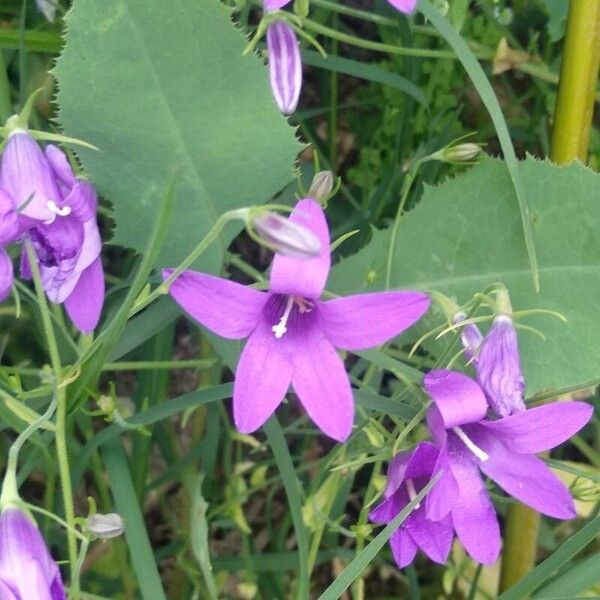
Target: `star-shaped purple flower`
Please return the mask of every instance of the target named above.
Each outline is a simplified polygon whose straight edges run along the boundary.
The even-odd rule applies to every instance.
[[[422,442],[411,452],[401,452],[394,457],[389,466],[387,474],[388,480],[384,494],[385,500],[371,511],[369,518],[376,523],[386,524],[392,521],[415,497],[431,478],[436,464],[439,452],[438,448],[429,442]],[[427,518],[425,504],[418,504],[397,530],[390,536],[390,544],[394,558],[399,568],[403,568],[412,562],[419,548],[431,559],[438,564],[444,564],[448,557],[454,536],[451,518],[447,515],[437,522]]]
[[[49,552],[36,525],[19,508],[9,507],[2,510],[0,517],[0,599],[5,600],[27,600],[31,599],[58,600],[65,600],[66,596],[59,569]]]
[[[425,375],[423,385],[435,404],[428,410],[427,421],[435,442],[440,449],[434,473],[444,472],[426,499],[426,514],[428,519],[438,521],[450,514],[457,534],[468,553],[476,560],[485,564],[492,564],[497,559],[500,549],[500,536],[496,514],[479,472],[484,473],[510,495],[539,512],[558,519],[569,519],[575,516],[574,504],[569,490],[535,454],[548,450],[564,442],[582,428],[590,419],[593,411],[591,406],[583,402],[561,402],[540,406],[497,420],[486,420],[487,404],[484,392],[476,382],[462,373],[446,370],[436,370]]]
[[[357,350],[383,344],[415,323],[426,311],[429,305],[428,295],[413,291],[399,291],[364,294],[325,301],[321,300],[331,263],[329,230],[323,210],[314,199],[302,199],[294,209],[289,219],[312,231],[320,241],[322,251],[316,258],[305,260],[276,254],[272,264],[269,291],[265,292],[217,277],[187,270],[170,287],[171,295],[189,315],[216,334],[229,339],[249,338],[237,366],[233,396],[235,424],[241,432],[249,433],[261,426],[275,410],[291,385],[311,418],[324,433],[339,441],[346,440],[352,428],[354,409],[351,387],[343,363],[334,348]],[[173,270],[163,271],[163,278],[167,278]]]

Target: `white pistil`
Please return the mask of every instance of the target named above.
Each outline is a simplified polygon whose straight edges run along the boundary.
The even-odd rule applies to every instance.
[[[452,428],[452,430],[461,440],[474,455],[480,460],[485,462],[485,461],[489,460],[489,455],[483,450],[476,445],[465,433],[461,428],[457,426]]]
[[[417,494],[414,484],[413,480],[409,478],[406,482],[406,486],[409,497],[411,502],[416,498]],[[414,507],[415,510],[420,508],[420,503],[417,503]]]
[[[50,219],[44,222],[46,224],[52,224],[56,218],[56,216],[63,216],[61,217],[67,216],[71,214],[71,208],[68,206],[60,207],[56,204],[54,200],[48,200],[46,203],[47,208],[52,212],[54,216]]]
[[[294,304],[294,296],[289,296],[287,300],[285,311],[280,319],[278,324],[272,326],[272,330],[276,338],[280,340],[287,331],[287,322]]]

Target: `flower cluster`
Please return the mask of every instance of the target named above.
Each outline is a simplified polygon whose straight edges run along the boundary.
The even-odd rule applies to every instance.
[[[398,454],[389,465],[385,500],[371,512],[370,519],[377,523],[389,523],[434,476],[439,478],[423,504],[413,511],[391,538],[392,551],[399,568],[409,565],[419,548],[432,560],[442,564],[446,562],[455,532],[469,554],[480,563],[493,564],[499,556],[501,541],[498,520],[482,476],[486,476],[511,496],[541,513],[557,519],[569,519],[575,516],[574,504],[569,490],[536,455],[563,443],[583,427],[591,419],[592,407],[584,402],[569,401],[526,409],[523,399],[524,384],[514,327],[509,315],[497,316],[486,337],[482,336],[476,326],[468,325],[463,329],[462,338],[467,358],[475,364],[477,381],[462,373],[449,370],[434,370],[425,375],[422,386],[433,402],[427,413],[427,423],[434,442],[420,443],[413,451]],[[462,321],[465,315],[458,315],[454,322]]]
[[[49,300],[54,303],[63,304],[74,325],[84,333],[90,333],[98,323],[104,299],[104,275],[100,257],[101,241],[96,220],[97,197],[90,183],[74,174],[66,156],[58,147],[49,144],[43,151],[25,129],[13,129],[2,153],[0,163],[0,301],[6,299],[12,287],[14,274],[12,262],[4,247],[15,242],[28,242],[35,252],[44,289]],[[20,274],[25,280],[33,277],[26,249],[22,247]]]

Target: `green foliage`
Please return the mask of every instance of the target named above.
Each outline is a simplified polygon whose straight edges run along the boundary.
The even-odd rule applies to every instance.
[[[223,212],[238,207],[266,202],[292,178],[292,164],[300,148],[291,129],[282,118],[270,96],[265,69],[255,55],[243,57],[244,37],[233,25],[226,10],[217,2],[190,2],[183,0],[153,4],[151,11],[144,0],[110,0],[100,3],[90,0],[79,0],[67,16],[66,46],[55,70],[59,84],[60,122],[66,132],[96,145],[101,152],[82,151],[78,154],[100,193],[113,203],[116,230],[113,242],[142,251],[159,201],[171,176],[176,178],[176,203],[171,226],[159,260],[160,265],[176,265],[200,240]],[[219,249],[215,247],[200,261],[204,268],[219,269],[220,263]]]
[[[427,188],[419,205],[405,216],[400,228],[394,254],[392,287],[439,290],[463,302],[492,283],[501,281],[509,288],[515,311],[541,307],[560,312],[568,319],[567,324],[547,315],[527,318],[526,324],[539,328],[547,339],[523,331],[520,338],[524,365],[529,392],[536,392],[549,387],[564,387],[585,382],[598,377],[600,324],[589,317],[597,312],[597,290],[600,283],[600,205],[598,201],[599,176],[577,163],[564,169],[529,157],[520,167],[531,211],[534,240],[540,263],[540,294],[533,290],[517,205],[504,163],[498,160],[486,160],[462,176],[433,188]],[[334,268],[329,288],[337,294],[357,289],[370,290],[382,289],[385,279],[385,263],[391,231],[375,231],[369,245]]]

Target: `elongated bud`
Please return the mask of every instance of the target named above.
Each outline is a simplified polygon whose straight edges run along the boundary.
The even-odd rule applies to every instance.
[[[87,518],[87,526],[90,532],[97,537],[103,539],[108,539],[116,537],[120,535],[124,532],[124,522],[120,514],[114,513],[103,514],[97,513]]]
[[[468,142],[444,148],[441,152],[441,160],[452,163],[473,161],[479,157],[482,153],[481,147],[477,144]]]
[[[334,185],[334,177],[332,171],[321,171],[316,173],[311,184],[308,195],[320,202],[326,200],[330,195]]]
[[[296,109],[302,85],[302,66],[297,37],[292,27],[283,21],[275,21],[268,26],[266,36],[269,55],[270,82],[274,98],[281,112],[286,115],[291,114]]]
[[[317,237],[308,229],[293,222],[288,219],[270,211],[262,211],[252,217],[250,225],[259,238],[277,253],[296,258],[307,259],[319,256],[321,249],[321,245]]]
[[[465,351],[464,353],[467,360],[477,362],[477,354],[480,346],[484,338],[476,324],[470,323],[464,327],[461,333],[461,341]],[[453,317],[453,323],[456,324],[460,323],[466,319],[465,313],[459,310]]]

